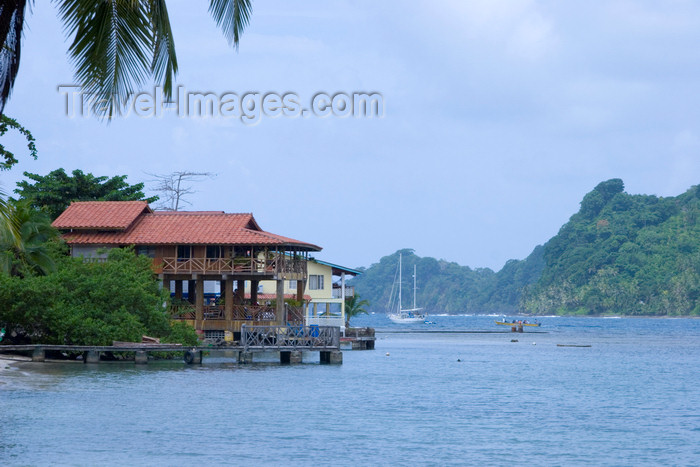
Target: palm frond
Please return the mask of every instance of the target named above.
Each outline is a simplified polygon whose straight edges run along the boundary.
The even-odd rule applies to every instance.
[[[151,66],[151,71],[156,81],[163,84],[163,89],[166,99],[170,99],[172,95],[173,80],[178,71],[178,67],[174,40],[170,24],[169,17],[165,0],[150,0],[149,17],[152,30],[153,44],[153,58]]]
[[[0,5],[0,116],[3,113],[5,104],[9,98],[19,69],[21,46],[21,38],[27,4],[27,0],[4,0]]]
[[[8,247],[17,247],[21,244],[20,237],[20,223],[13,205],[7,200],[7,196],[1,188],[0,190],[0,245],[4,245]]]
[[[238,47],[240,36],[248,23],[252,9],[252,4],[251,0],[210,0],[209,10],[217,24],[223,32],[230,45]]]
[[[151,74],[152,60],[148,57],[152,51],[153,33],[149,19],[148,3],[135,0],[63,0],[59,8],[59,13],[64,23],[65,33],[74,40],[69,48],[69,54],[76,69],[76,76],[86,94],[92,99],[92,109],[100,117],[112,118],[133,92],[144,84]]]

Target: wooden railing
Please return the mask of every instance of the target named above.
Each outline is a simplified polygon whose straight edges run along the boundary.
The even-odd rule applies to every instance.
[[[276,318],[275,307],[268,305],[234,305],[233,310],[233,320],[241,320],[257,322],[268,321],[275,321]]]
[[[196,313],[195,306],[190,304],[183,304],[181,305],[170,305],[169,311],[171,319],[180,320],[196,320]]]
[[[232,321],[263,322],[272,322],[276,320],[276,310],[275,306],[269,305],[233,305]],[[171,319],[178,320],[196,320],[196,314],[195,306],[190,304],[183,304],[181,305],[173,305],[169,308]],[[225,306],[221,305],[208,305],[203,307],[203,320],[226,320]],[[303,308],[286,305],[287,317],[287,323],[302,324],[304,320]]]
[[[250,349],[287,349],[291,350],[298,349],[308,350],[313,349],[340,349],[340,327],[310,326],[256,326],[242,325],[241,330],[241,344],[246,351]]]
[[[266,258],[249,257],[231,258],[186,258],[164,257],[161,264],[162,272],[170,274],[185,273],[240,274],[254,274],[268,275],[279,274],[286,275],[293,274],[306,276],[307,267],[305,259],[287,257],[283,255],[276,254]]]

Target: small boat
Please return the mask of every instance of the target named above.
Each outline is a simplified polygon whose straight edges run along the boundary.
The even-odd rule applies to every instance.
[[[539,327],[542,325],[536,319],[534,323],[531,323],[526,320],[513,320],[509,322],[504,318],[500,321],[495,321],[496,325],[515,326],[520,326]]]
[[[390,294],[390,300],[388,318],[395,323],[426,323],[427,317],[426,313],[421,313],[422,308],[416,307],[416,267],[414,264],[414,275],[413,273],[414,284],[413,309],[402,309],[402,296],[401,292],[402,288],[401,281],[402,283],[402,255],[400,254],[397,274],[398,276],[398,282],[395,277],[395,281]],[[398,295],[394,303],[394,289],[397,283],[398,283]]]

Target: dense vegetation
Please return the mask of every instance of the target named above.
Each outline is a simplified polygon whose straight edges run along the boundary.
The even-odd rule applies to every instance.
[[[184,324],[171,325],[165,306],[170,294],[162,292],[151,268],[151,258],[136,255],[132,249],[111,249],[105,262],[87,262],[69,256],[67,248],[50,223],[72,199],[143,199],[142,184],[129,186],[122,177],[98,177],[75,170],[71,178],[61,169],[44,177],[34,176],[35,185],[20,182],[20,200],[3,201],[4,222],[0,222],[0,329],[5,329],[4,343],[26,343],[100,345],[110,345],[113,340],[140,341],[143,335],[159,337],[165,342],[176,342],[191,345],[198,341],[193,328]]]
[[[510,260],[498,274],[487,268],[472,269],[453,262],[426,257],[419,257],[410,249],[400,250],[391,255],[384,257],[350,282],[363,297],[369,299],[371,312],[383,312],[388,300],[397,269],[399,253],[403,258],[403,308],[411,307],[413,298],[412,281],[413,264],[417,266],[417,305],[424,308],[428,313],[447,313],[512,312],[516,310],[521,291],[526,285],[534,283],[540,277],[543,265],[542,247],[537,247],[525,261]]]
[[[693,187],[680,196],[664,198],[645,195],[630,195],[624,192],[623,182],[617,178],[602,183],[584,197],[580,209],[545,246],[544,255],[546,266],[538,283],[526,291],[521,300],[524,309],[532,313],[622,314],[627,315],[700,315],[700,223],[700,186]]]
[[[73,201],[133,201],[144,200],[150,203],[157,201],[159,197],[146,198],[143,192],[144,184],[140,183],[129,185],[126,181],[127,175],[109,177],[105,176],[96,176],[76,169],[69,176],[62,167],[43,176],[38,174],[24,172],[24,176],[30,179],[17,182],[18,188],[14,190],[21,198],[29,201],[34,208],[40,209],[48,214],[52,220],[57,218]]]
[[[0,275],[0,328],[5,328],[7,333],[2,342],[91,345],[111,345],[113,340],[130,341],[140,341],[142,335],[161,337],[165,341],[193,344],[197,341],[192,327],[171,326],[163,305],[167,298],[160,289],[156,277],[152,274],[150,258],[135,255],[132,249],[110,249],[108,260],[103,262],[85,262],[81,259],[67,256],[63,245],[54,241],[48,249],[56,265],[55,271],[45,275],[29,275],[23,277],[5,274]]]
[[[419,281],[418,304],[433,313],[470,313],[479,312],[548,314],[689,315],[700,315],[700,186],[695,186],[680,196],[664,198],[647,195],[631,195],[624,192],[624,183],[617,178],[602,183],[584,197],[579,210],[545,246],[537,246],[525,260],[510,260],[498,273],[487,269],[472,269],[442,260],[416,257],[412,250],[402,250],[404,261],[405,292],[404,305],[408,307],[411,293],[410,274],[413,264],[417,264]],[[360,293],[372,303],[372,311],[380,311],[387,302],[398,260],[398,251],[373,265],[352,282]]]

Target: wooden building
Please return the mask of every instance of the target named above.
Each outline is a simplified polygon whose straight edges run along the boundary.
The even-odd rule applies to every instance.
[[[218,211],[176,212],[153,212],[145,201],[91,201],[73,203],[53,222],[53,226],[60,230],[73,256],[96,260],[106,257],[105,249],[133,245],[137,254],[143,254],[153,258],[154,271],[162,281],[165,288],[173,291],[174,297],[172,311],[174,319],[186,320],[207,337],[225,337],[227,331],[237,335],[242,324],[285,324],[289,322],[303,323],[303,310],[291,306],[284,301],[285,281],[297,281],[296,301],[303,302],[307,279],[308,252],[321,251],[319,246],[263,231],[251,214],[232,214]],[[276,282],[274,299],[260,303],[257,296],[258,284],[263,280]],[[220,300],[204,300],[204,281],[220,281]],[[185,301],[183,292],[185,288],[189,291]],[[244,295],[247,288],[250,292],[249,298]]]

